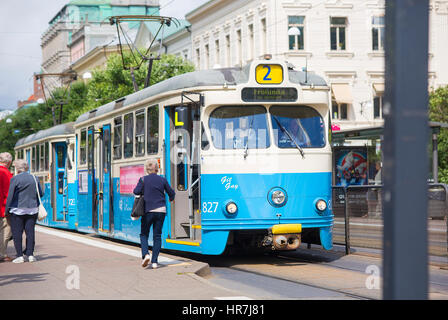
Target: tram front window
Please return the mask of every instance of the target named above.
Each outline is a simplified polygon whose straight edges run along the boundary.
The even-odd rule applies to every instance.
[[[269,111],[270,111],[274,135],[275,144],[280,148],[297,148],[296,144],[302,148],[319,148],[325,146],[325,125],[323,120],[319,113],[313,108],[305,106],[272,106]],[[295,141],[290,141],[292,137]]]
[[[261,106],[227,106],[217,108],[210,114],[209,125],[211,133],[213,145],[219,149],[261,149],[268,148],[270,144],[268,127],[266,113],[266,109]]]

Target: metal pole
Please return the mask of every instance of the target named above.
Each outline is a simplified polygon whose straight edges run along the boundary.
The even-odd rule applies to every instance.
[[[348,187],[344,187],[344,197],[345,199],[344,204],[345,224],[345,250],[347,255],[350,254],[350,219],[349,215],[348,196]]]
[[[146,75],[145,81],[144,88],[146,88],[150,86],[151,76],[152,69],[153,65],[153,62],[154,58],[150,57],[148,60],[148,66],[147,77]]]
[[[130,71],[133,84],[134,90],[135,92],[139,91],[137,83],[135,78],[134,71],[133,67],[130,67]]]
[[[384,165],[383,169],[384,195],[384,222],[383,299],[427,299],[428,293],[427,194],[428,164],[427,144],[429,135],[428,122],[428,19],[429,5],[428,0],[391,0],[386,2],[386,82],[385,103],[383,112],[385,116],[384,139]]]
[[[432,133],[432,137],[433,155],[433,177],[433,181],[434,183],[438,183],[438,138],[438,134],[436,133]]]

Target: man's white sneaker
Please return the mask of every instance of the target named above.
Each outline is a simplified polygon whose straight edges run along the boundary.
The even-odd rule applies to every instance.
[[[28,259],[29,262],[35,262],[38,260],[33,256],[29,256]]]
[[[21,257],[19,257],[15,258],[12,262],[15,263],[23,263],[25,261],[22,255]]]
[[[158,266],[158,264],[156,263],[152,263],[152,269],[156,269]]]
[[[145,254],[145,257],[142,261],[142,267],[146,267],[149,263],[150,259],[150,257],[148,253],[146,256]]]

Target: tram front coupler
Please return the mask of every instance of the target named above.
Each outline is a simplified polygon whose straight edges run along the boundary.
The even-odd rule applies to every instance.
[[[264,238],[263,243],[264,246],[271,246],[272,250],[293,250],[297,249],[300,245],[301,241],[301,224],[279,224],[272,227],[268,229],[268,235]]]

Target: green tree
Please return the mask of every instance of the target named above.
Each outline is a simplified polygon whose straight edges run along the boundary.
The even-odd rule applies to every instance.
[[[24,109],[20,109],[10,116],[0,122],[0,152],[9,152],[14,155],[14,147],[17,141],[20,139],[45,128],[45,123],[41,119],[42,111],[40,110],[40,106],[34,106]],[[6,122],[8,118],[10,122]]]
[[[448,86],[444,86],[437,89],[430,93],[429,100],[429,117],[431,121],[441,122],[448,123]],[[439,135],[438,142],[439,176],[439,182],[444,183],[448,183],[448,129],[442,128]]]
[[[86,84],[82,81],[78,81],[71,84],[69,97],[62,87],[52,92],[53,98],[47,99],[46,103],[18,110],[12,115],[7,118],[11,120],[7,124],[6,119],[0,120],[0,152],[7,151],[14,155],[14,146],[19,139],[43,129],[49,128],[53,126],[52,106],[54,109],[56,119],[59,121],[60,101],[64,101],[62,123],[75,121],[79,115],[134,92],[134,88],[131,75],[129,70],[124,70],[121,55],[113,54],[108,59],[106,68],[98,68],[94,70],[92,79]],[[194,65],[182,58],[172,55],[162,55],[160,59],[154,61],[151,76],[151,85],[183,73],[194,71]],[[134,74],[139,90],[143,90],[149,62],[144,61],[139,69],[134,71]],[[124,57],[126,64],[131,62],[131,55],[128,51]]]
[[[70,118],[73,120],[82,114],[100,106],[130,94],[134,92],[134,87],[130,71],[123,68],[122,56],[114,54],[109,57],[106,68],[97,68],[92,73],[92,77],[87,86],[87,101],[81,109],[77,109]],[[189,72],[194,71],[194,65],[180,57],[172,55],[162,55],[160,59],[153,62],[150,85],[152,85],[177,75]],[[145,61],[141,65],[139,69],[134,70],[134,76],[139,90],[143,90],[149,62]],[[130,53],[126,52],[124,56],[125,65],[129,65],[133,61]]]

